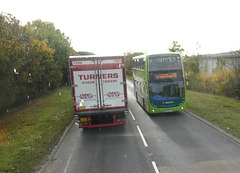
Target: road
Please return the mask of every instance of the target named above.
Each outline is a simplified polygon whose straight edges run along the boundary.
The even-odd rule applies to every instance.
[[[181,112],[156,115],[149,115],[139,106],[134,97],[132,83],[128,80],[128,90],[129,108],[131,113],[127,118],[127,124],[124,126],[99,128],[93,129],[80,129],[76,126],[72,126],[68,134],[61,145],[46,169],[46,173],[64,173],[69,172],[73,173],[77,172],[84,173],[155,173],[190,173],[194,172],[199,173],[237,173],[240,169],[240,144],[231,139],[208,125],[190,115],[186,112]]]

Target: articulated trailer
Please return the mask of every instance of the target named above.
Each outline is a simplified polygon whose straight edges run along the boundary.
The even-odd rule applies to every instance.
[[[124,61],[124,56],[69,56],[69,67],[72,90],[73,104],[76,124],[81,128],[88,128],[121,125],[126,124],[126,116],[128,113],[128,103],[127,96],[126,79]]]

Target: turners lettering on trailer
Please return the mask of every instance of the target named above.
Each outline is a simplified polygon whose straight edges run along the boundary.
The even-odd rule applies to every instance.
[[[101,74],[97,75],[99,74],[94,75],[96,74],[84,75],[78,75],[81,81],[82,80],[90,80],[99,78],[100,79],[107,79],[114,78],[118,78],[118,73],[109,73],[107,74]]]

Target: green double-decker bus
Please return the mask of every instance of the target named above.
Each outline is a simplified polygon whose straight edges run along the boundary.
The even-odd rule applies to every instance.
[[[168,112],[181,111],[186,109],[186,101],[184,73],[182,59],[179,53],[162,53],[160,54],[156,54],[142,55],[133,57],[133,78],[134,92],[136,99],[143,108],[149,113],[161,113]]]

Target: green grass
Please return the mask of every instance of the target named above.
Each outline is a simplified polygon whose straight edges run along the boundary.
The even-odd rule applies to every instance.
[[[49,152],[51,147],[57,142],[61,135],[65,127],[71,122],[73,114],[72,105],[71,89],[66,87],[58,89],[51,93],[41,98],[36,100],[29,104],[11,111],[5,114],[0,116],[0,172],[29,172],[34,171],[34,168],[39,164],[46,153]]]
[[[194,113],[217,126],[236,137],[240,139],[240,101],[235,99],[226,97],[202,93],[187,90],[187,109],[192,112]]]

